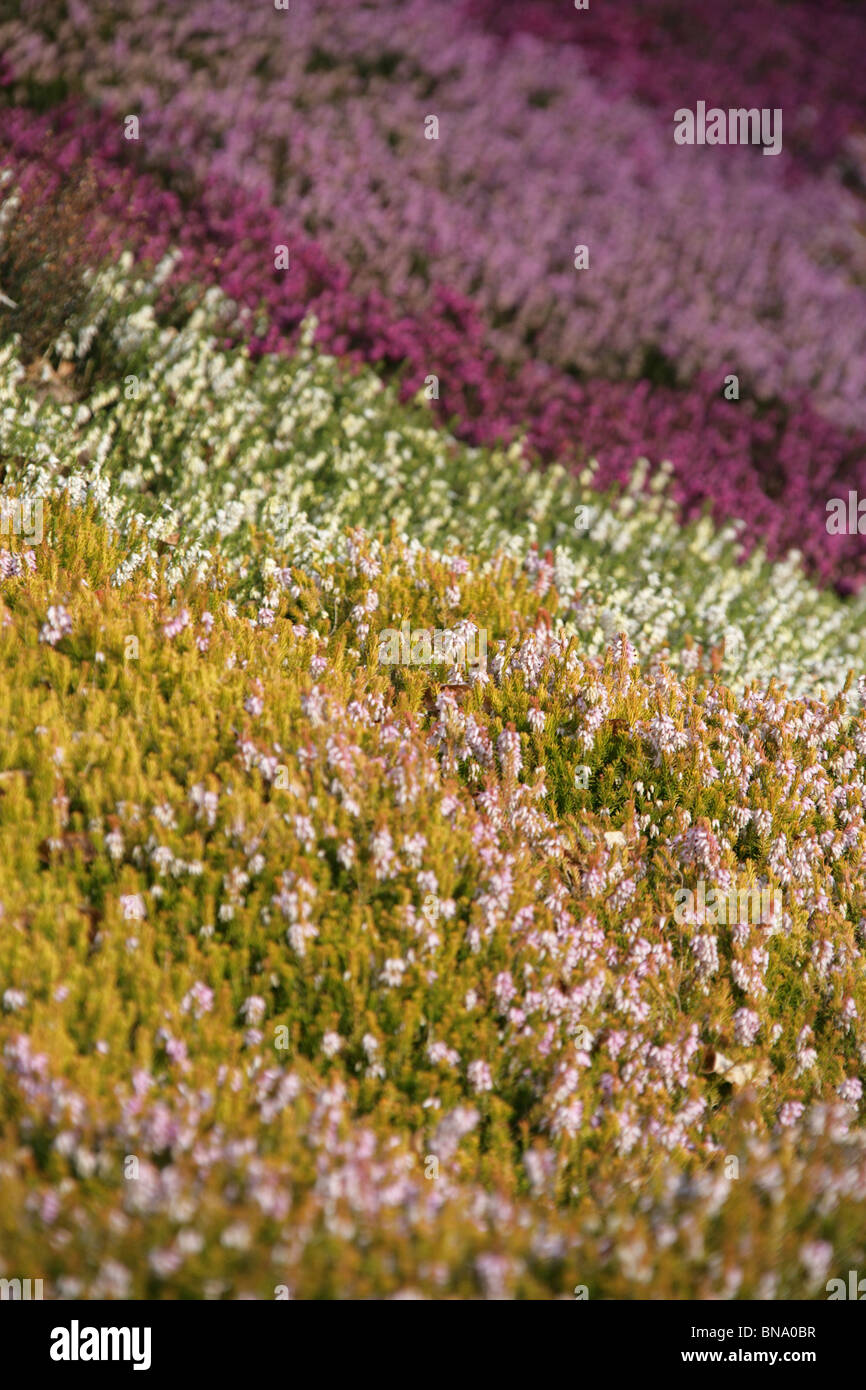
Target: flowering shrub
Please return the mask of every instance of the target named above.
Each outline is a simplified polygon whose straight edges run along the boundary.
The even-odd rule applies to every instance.
[[[853,65],[862,19],[829,0],[824,47],[803,42],[803,0],[790,6],[790,55],[764,84],[779,39],[757,46],[730,91],[789,104],[810,80],[827,124],[796,122],[779,160],[673,147],[667,104],[728,73],[727,50],[758,22],[736,6],[725,34],[710,17],[680,49],[661,20],[645,62],[642,13],[627,0],[607,28],[534,0],[520,7],[419,0],[256,8],[28,1],[0,20],[0,859],[0,1276],[31,1269],[52,1298],[567,1298],[818,1298],[866,1252],[863,1078],[866,1067],[866,569],[860,537],[826,533],[825,500],[865,483],[866,284],[856,131],[862,100],[830,88]]]
[[[407,396],[435,373],[442,387],[437,410],[473,443],[508,440],[524,428],[534,450],[577,467],[597,455],[600,485],[627,478],[638,456],[674,464],[673,494],[689,518],[710,501],[718,521],[742,514],[774,558],[796,546],[814,572],[846,589],[862,584],[864,553],[857,539],[843,551],[828,549],[821,525],[827,487],[864,484],[864,264],[861,201],[836,180],[807,178],[789,189],[786,163],[676,149],[667,125],[575,68],[574,53],[537,38],[507,50],[472,27],[443,46],[441,18],[427,2],[401,7],[401,52],[392,52],[393,4],[280,14],[263,7],[243,16],[242,34],[232,13],[204,6],[178,35],[149,0],[124,21],[94,13],[67,23],[45,9],[51,51],[43,51],[36,6],[0,30],[19,78],[9,91],[34,99],[31,70],[39,54],[41,83],[64,61],[64,83],[142,111],[140,140],[125,141],[118,111],[70,134],[68,111],[54,140],[108,160],[109,205],[149,255],[182,245],[188,272],[213,276],[239,301],[269,310],[250,342],[270,348],[294,342],[303,317],[314,311],[323,347],[403,371]],[[42,144],[17,123],[6,138],[42,159]],[[571,251],[578,234],[593,252],[590,272],[574,271]],[[439,111],[440,141],[425,141],[420,111],[432,105]],[[172,60],[154,86],[153,55],[172,33]],[[741,377],[742,403],[722,399],[722,384],[731,370]],[[292,245],[289,271],[274,275],[274,246]],[[128,158],[137,157],[159,180],[129,180]],[[291,142],[273,123],[277,109],[293,112]],[[208,90],[195,77],[203,66],[214,75]],[[238,93],[237,111],[223,94]]]
[[[3,864],[2,1160],[11,1195],[0,1213],[4,1261],[35,1269],[63,1296],[271,1296],[279,1284],[305,1295],[566,1293],[577,1278],[598,1293],[805,1295],[822,1282],[806,1253],[819,1234],[842,1268],[863,1241],[864,1162],[855,1138],[864,1062],[864,714],[836,701],[788,700],[780,687],[735,699],[724,687],[642,669],[625,637],[593,659],[559,625],[561,600],[550,579],[501,555],[488,560],[350,533],[343,558],[274,567],[262,602],[232,601],[225,577],[168,585],[165,562],[114,584],[138,535],[113,540],[91,510],[57,502],[35,564],[3,580],[0,662],[16,683],[3,752],[0,842]],[[377,593],[376,621],[407,612],[422,626],[483,619],[492,636],[489,665],[456,690],[423,667],[381,667],[365,594]],[[730,923],[714,930],[674,921],[678,885],[736,877],[774,887],[785,907],[771,928]],[[787,1205],[782,1255],[757,1215],[769,1190]],[[575,789],[574,766],[590,763],[589,790]]]
[[[128,259],[95,281],[87,311],[61,342],[58,361],[76,370],[64,380],[85,391],[75,405],[43,395],[25,374],[11,342],[0,353],[0,455],[5,455],[8,487],[93,497],[106,521],[125,528],[134,519],[145,529],[120,578],[168,548],[175,573],[206,572],[216,542],[250,588],[265,592],[250,527],[268,532],[295,559],[336,549],[347,526],[398,531],[434,547],[461,541],[487,554],[502,547],[546,571],[548,547],[559,592],[571,596],[570,620],[590,652],[598,655],[618,624],[647,655],[664,652],[680,671],[719,668],[736,683],[777,675],[799,691],[813,691],[818,681],[841,685],[849,668],[864,661],[864,595],[844,603],[813,588],[800,574],[796,556],[771,566],[758,548],[741,564],[737,527],[715,529],[706,519],[684,529],[664,488],[664,472],[648,479],[645,463],[634,468],[628,487],[599,496],[591,470],[576,480],[555,467],[543,474],[528,470],[517,445],[505,452],[466,448],[435,428],[426,409],[403,407],[369,370],[349,374],[314,348],[312,321],[293,356],[264,355],[254,362],[245,350],[217,347],[235,310],[212,288],[184,320],[162,327],[154,310],[166,268],[162,263],[150,277],[136,274]],[[859,536],[827,539],[856,546]],[[587,527],[576,530],[576,513],[583,511]]]
[[[40,169],[34,178],[25,180],[23,189],[12,188],[12,168],[0,171],[0,319],[4,333],[19,335],[23,359],[31,364],[50,349],[71,318],[80,313],[86,298],[84,272],[92,266],[98,248],[90,241],[93,220],[86,217],[94,201],[94,189],[84,170],[77,181],[59,191]]]
[[[472,19],[504,37],[526,31],[548,40],[576,44],[588,67],[619,91],[646,102],[667,115],[713,92],[722,92],[729,105],[781,107],[785,113],[785,147],[811,168],[840,158],[848,140],[866,124],[866,108],[858,72],[866,35],[862,12],[840,0],[831,0],[820,7],[820,43],[815,43],[817,14],[811,4],[788,0],[782,7],[774,0],[731,0],[721,9],[696,0],[680,0],[674,10],[666,0],[628,0],[606,9],[591,5],[581,14],[558,0],[464,0]]]

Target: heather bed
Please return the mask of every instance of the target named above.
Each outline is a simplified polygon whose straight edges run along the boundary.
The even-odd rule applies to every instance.
[[[58,92],[79,91],[107,105],[111,115],[49,138],[108,161],[108,184],[131,159],[158,176],[137,182],[130,235],[186,247],[179,274],[214,274],[231,295],[268,309],[262,332],[268,348],[295,337],[305,312],[315,312],[323,347],[403,371],[408,395],[434,373],[439,380],[438,414],[474,443],[508,439],[523,430],[539,456],[579,469],[590,455],[599,458],[599,486],[627,478],[638,455],[674,463],[674,495],[688,517],[710,502],[717,520],[741,516],[774,557],[797,547],[814,573],[844,589],[860,585],[864,550],[859,537],[828,538],[823,524],[825,498],[861,484],[866,453],[862,419],[865,311],[862,200],[829,171],[792,180],[787,153],[768,161],[745,149],[708,159],[706,150],[671,150],[670,131],[659,115],[584,72],[572,49],[536,38],[506,47],[473,26],[446,40],[435,5],[400,5],[399,47],[385,40],[394,30],[394,6],[342,7],[325,17],[301,6],[288,17],[261,9],[238,23],[229,10],[195,8],[185,24],[148,2],[107,23],[98,6],[72,28],[40,4],[28,7],[27,23],[6,25],[10,96],[44,103]],[[592,271],[575,272],[571,254],[578,239],[592,248]],[[123,112],[140,115],[140,140],[122,140]],[[721,396],[727,373],[740,376],[742,399],[735,404]],[[274,246],[291,246],[292,268],[274,276]],[[440,141],[423,139],[425,111],[439,112]],[[122,196],[114,196],[113,215],[127,221]],[[544,101],[536,100],[538,71],[545,72]]]
[[[169,546],[176,575],[208,569],[210,549],[218,546],[231,561],[240,591],[262,593],[261,555],[250,528],[265,532],[295,560],[340,550],[346,528],[359,525],[374,533],[396,532],[436,547],[469,544],[484,556],[504,548],[531,567],[549,549],[560,589],[569,595],[568,621],[589,652],[599,654],[613,631],[625,630],[647,659],[664,653],[678,671],[719,669],[735,684],[778,677],[803,693],[842,686],[848,670],[864,666],[863,595],[843,601],[804,579],[797,556],[771,564],[758,548],[743,562],[736,527],[715,528],[708,519],[683,527],[665,487],[665,476],[636,465],[627,488],[598,494],[591,471],[576,480],[558,468],[537,473],[514,445],[508,452],[468,448],[437,429],[425,404],[406,405],[368,369],[351,372],[315,348],[313,322],[293,353],[251,357],[244,348],[218,348],[237,311],[215,288],[174,309],[174,322],[163,323],[155,312],[170,263],[147,275],[125,260],[87,287],[55,363],[72,374],[60,378],[52,366],[26,367],[11,340],[0,352],[0,445],[8,493],[94,497],[105,519],[121,530],[135,519],[143,526],[136,556],[117,575],[119,581]]]
[[[829,1280],[866,1261],[863,1101],[866,920],[866,595],[861,537],[826,536],[825,500],[864,483],[864,244],[856,136],[861,107],[833,90],[850,61],[859,22],[833,0],[814,55],[797,37],[809,14],[795,3],[788,57],[763,92],[788,105],[810,80],[826,125],[798,124],[778,161],[743,150],[671,161],[665,105],[681,80],[722,80],[727,45],[758,30],[739,7],[712,60],[660,38],[662,64],[641,61],[641,13],[623,4],[609,30],[564,43],[561,6],[449,6],[417,0],[241,12],[229,4],[54,5],[22,0],[0,32],[0,365],[0,1175],[0,1277],[29,1269],[52,1298],[825,1298]],[[487,650],[478,668],[430,660],[431,635]],[[756,47],[736,93],[750,101],[776,42]],[[696,915],[708,884],[734,896],[728,917]],[[573,242],[592,242],[594,277],[571,269]],[[725,371],[740,372],[742,400],[720,398]],[[440,142],[422,138],[428,111],[439,112]],[[142,136],[123,140],[124,115],[135,110]]]
[[[234,605],[220,576],[175,587],[139,571],[120,589],[112,580],[138,537],[113,540],[89,510],[54,504],[44,545],[5,552],[0,647],[4,728],[0,837],[7,872],[2,897],[2,1245],[6,1265],[40,1270],[54,1297],[569,1296],[579,1283],[593,1296],[821,1296],[827,1275],[863,1259],[866,1164],[858,1125],[863,1059],[863,715],[836,702],[788,701],[780,688],[737,701],[722,688],[641,671],[629,642],[618,639],[597,662],[550,633],[559,600],[546,572],[531,581],[507,558],[479,568],[470,556],[354,537],[344,560],[276,570],[264,603]],[[455,693],[429,668],[383,669],[376,659],[376,627],[408,612],[416,625],[490,624],[489,675]],[[703,877],[773,885],[784,907],[773,928],[732,925],[709,931],[672,916],[677,888]],[[587,758],[594,774],[588,792],[575,787],[573,772]]]
[[[804,167],[813,171],[828,167],[838,176],[862,174],[863,147],[860,139],[866,126],[866,104],[860,80],[866,25],[861,7],[847,0],[825,0],[818,9],[800,0],[731,0],[723,7],[706,5],[702,0],[681,0],[674,9],[667,0],[623,0],[613,8],[588,7],[580,14],[557,0],[465,0],[465,9],[474,22],[505,38],[526,31],[561,44],[576,44],[589,69],[622,92],[666,114],[719,90],[732,105],[781,107],[786,113],[786,147]]]
[[[820,1296],[827,1275],[862,1259],[865,1167],[860,1140],[863,726],[857,701],[790,700],[776,687],[735,698],[675,648],[681,677],[616,633],[612,595],[640,606],[634,495],[607,499],[609,517],[546,558],[532,543],[599,498],[564,475],[528,472],[516,455],[491,458],[451,441],[368,372],[352,374],[313,348],[311,324],[295,356],[250,356],[215,344],[232,310],[214,290],[171,327],[153,319],[156,287],[125,261],[89,288],[56,361],[74,371],[27,374],[10,342],[0,369],[5,494],[43,500],[44,543],[32,548],[13,535],[0,558],[6,740],[0,779],[0,834],[7,877],[2,898],[3,1260],[42,1271],[53,1297],[573,1296]],[[794,566],[761,568],[780,615],[775,625],[732,546],[706,526],[683,530],[657,490],[645,494],[666,622],[691,573],[722,574],[754,629],[781,650],[779,627],[796,594],[815,630],[851,618],[854,606],[810,588]],[[380,666],[376,634],[407,618],[413,627],[489,628],[489,678],[459,690],[443,668]],[[785,905],[778,931],[728,925],[717,934],[672,919],[677,890],[703,876],[774,887]],[[389,494],[401,540],[368,536]],[[460,552],[458,532],[478,532],[482,550]]]

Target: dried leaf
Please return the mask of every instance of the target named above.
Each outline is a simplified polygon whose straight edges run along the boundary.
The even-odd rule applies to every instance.
[[[86,861],[90,862],[95,856],[95,850],[91,839],[87,834],[80,832],[66,832],[43,840],[39,847],[40,856],[45,863],[50,863],[53,856],[66,853],[80,852]]]

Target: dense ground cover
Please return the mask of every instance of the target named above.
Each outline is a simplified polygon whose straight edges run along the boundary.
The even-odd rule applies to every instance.
[[[473,27],[453,29],[434,4],[398,5],[400,45],[394,45],[394,4],[239,13],[230,7],[196,6],[181,22],[172,8],[143,0],[122,20],[96,6],[66,18],[38,2],[0,28],[13,78],[6,86],[11,98],[43,104],[71,91],[110,104],[111,119],[84,123],[71,145],[109,160],[108,184],[131,159],[158,181],[122,182],[110,204],[115,218],[186,249],[186,272],[198,276],[214,259],[227,292],[268,309],[267,346],[295,337],[306,310],[316,312],[323,347],[403,371],[408,395],[433,374],[438,378],[440,415],[476,444],[525,433],[537,453],[578,468],[595,455],[602,487],[628,476],[637,456],[673,462],[673,495],[689,517],[711,503],[716,519],[742,518],[775,558],[796,547],[816,574],[845,588],[862,584],[865,551],[859,537],[827,538],[824,499],[863,484],[866,296],[862,198],[834,173],[804,175],[791,187],[790,156],[672,147],[670,119],[601,83],[568,44],[531,36],[507,45]],[[42,157],[57,141],[18,125],[18,140]],[[274,277],[274,247],[290,247],[290,271]],[[573,269],[575,244],[590,247],[590,270]],[[740,402],[722,397],[727,374],[740,377]],[[130,111],[140,118],[139,140],[121,138]],[[439,120],[439,140],[423,138],[429,113]]]
[[[549,573],[529,578],[514,563],[352,538],[345,559],[275,569],[264,603],[236,606],[219,574],[170,589],[163,574],[137,570],[121,590],[112,581],[137,537],[113,541],[89,511],[52,503],[41,548],[5,552],[0,658],[5,668],[0,816],[3,862],[3,1254],[6,1267],[38,1268],[61,1296],[235,1296],[393,1294],[569,1295],[576,1283],[603,1294],[805,1296],[863,1256],[865,1160],[858,1126],[863,1010],[864,719],[837,702],[791,701],[775,690],[742,699],[662,670],[644,676],[625,638],[594,661],[550,632],[560,604]],[[447,670],[381,667],[375,632],[409,614],[414,627],[488,626],[488,678],[443,686]],[[783,906],[770,926],[674,924],[675,893],[704,876],[736,886],[771,884]],[[593,770],[587,792],[574,785],[585,759]]]
[[[853,175],[860,99],[836,90],[863,20],[834,2],[823,47],[805,54],[806,5],[792,5],[788,57],[760,87],[778,42],[759,45],[731,97],[795,104],[807,80],[826,122],[795,121],[784,155],[671,149],[668,107],[686,74],[708,85],[730,73],[724,43],[758,30],[740,9],[710,58],[658,26],[647,66],[640,11],[623,4],[612,27],[565,35],[562,7],[374,3],[242,12],[232,5],[55,5],[19,0],[0,25],[0,863],[0,1278],[29,1270],[54,1298],[487,1297],[815,1298],[865,1260],[866,651],[862,538],[826,535],[825,501],[864,482],[864,208]],[[591,243],[595,277],[570,268],[574,242]],[[725,371],[741,373],[742,400],[721,398]],[[467,640],[487,656],[468,670],[458,657]],[[127,113],[139,113],[140,140],[123,139]],[[424,141],[426,113],[440,118],[440,141]],[[709,889],[734,897],[700,914]]]
[[[351,374],[315,348],[313,323],[293,354],[267,354],[254,360],[244,347],[218,348],[235,311],[216,289],[191,296],[196,307],[169,324],[156,313],[170,261],[146,276],[124,262],[84,289],[78,319],[61,344],[63,379],[52,370],[44,383],[11,343],[0,355],[0,446],[7,486],[41,496],[58,490],[94,496],[104,517],[120,528],[136,519],[143,527],[140,545],[118,578],[171,542],[176,573],[205,566],[212,545],[247,572],[247,589],[263,586],[249,527],[268,532],[293,559],[338,548],[346,527],[361,525],[372,533],[397,532],[437,548],[460,542],[486,554],[502,548],[531,566],[549,551],[559,588],[569,599],[568,618],[588,652],[599,655],[611,634],[622,628],[648,657],[665,654],[678,671],[719,669],[735,684],[776,675],[798,691],[841,686],[849,669],[866,661],[863,596],[844,602],[806,581],[795,558],[771,565],[758,549],[742,564],[736,528],[716,529],[707,521],[681,527],[664,479],[636,463],[628,488],[599,495],[589,471],[577,480],[556,467],[542,474],[529,469],[519,450],[470,449],[436,428],[424,403],[409,408],[368,369]]]
[[[622,93],[652,105],[667,116],[674,109],[720,93],[732,106],[777,106],[785,111],[785,146],[810,169],[829,164],[852,181],[864,174],[861,138],[866,120],[866,101],[859,78],[863,47],[863,17],[856,0],[828,0],[818,9],[799,0],[731,0],[722,8],[694,0],[625,0],[612,9],[589,6],[577,16],[573,6],[554,0],[466,0],[466,8],[476,22],[504,37],[523,31],[562,43],[576,44],[591,69]]]

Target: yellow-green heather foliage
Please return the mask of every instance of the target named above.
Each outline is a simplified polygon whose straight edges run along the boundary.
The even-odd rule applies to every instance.
[[[571,1296],[575,1284],[603,1297],[824,1296],[824,1282],[866,1255],[866,1151],[859,1122],[866,1055],[863,896],[866,717],[845,700],[790,699],[781,687],[732,692],[639,659],[623,635],[592,656],[567,626],[553,565],[536,554],[488,556],[348,532],[335,556],[263,562],[264,592],[249,602],[217,548],[206,573],[169,583],[170,548],[155,573],[128,563],[143,536],[107,529],[93,507],[47,500],[43,543],[30,549],[13,534],[0,554],[0,1183],[0,1274],[25,1269],[44,1279],[48,1297]],[[486,664],[426,663],[423,631],[486,639]],[[392,665],[379,660],[386,631],[409,631]],[[774,911],[757,914],[749,889],[770,895]],[[711,909],[712,894],[734,892],[730,912]]]

